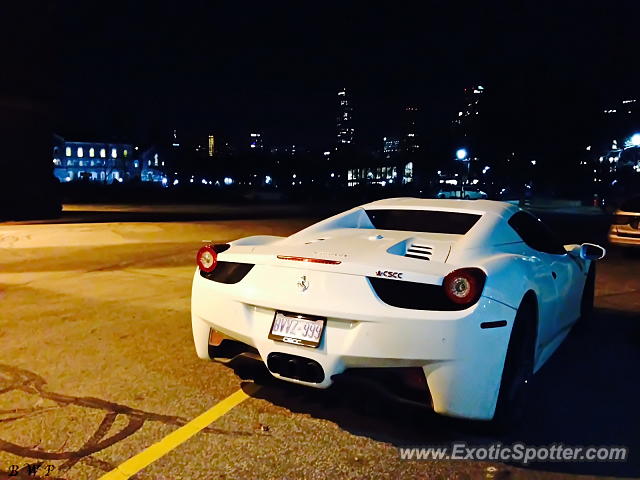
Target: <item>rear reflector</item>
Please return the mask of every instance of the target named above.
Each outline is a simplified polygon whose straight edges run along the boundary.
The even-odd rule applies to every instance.
[[[287,260],[300,261],[305,262],[325,264],[329,264],[336,265],[341,263],[341,261],[321,259],[304,257],[278,255],[277,257],[278,259]]]

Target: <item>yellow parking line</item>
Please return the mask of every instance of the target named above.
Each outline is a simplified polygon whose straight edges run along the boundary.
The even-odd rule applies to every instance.
[[[128,479],[187,440],[238,405],[250,396],[241,389],[240,389],[211,408],[186,424],[168,435],[161,440],[121,464],[111,471],[102,476],[99,480],[123,480]]]

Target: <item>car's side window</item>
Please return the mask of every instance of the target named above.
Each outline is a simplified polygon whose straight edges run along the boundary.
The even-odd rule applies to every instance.
[[[519,211],[512,216],[507,223],[511,226],[527,245],[536,250],[547,253],[556,254],[565,254],[566,251],[561,243],[555,237],[549,228],[537,218],[527,212]]]

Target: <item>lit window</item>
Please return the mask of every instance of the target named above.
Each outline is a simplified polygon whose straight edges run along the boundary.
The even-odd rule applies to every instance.
[[[79,166],[84,166],[84,163],[81,159],[79,162]]]
[[[126,158],[128,154],[128,151],[125,149],[123,152],[123,156]]]
[[[66,147],[65,149],[65,153],[67,157],[70,157],[71,155],[71,149],[70,147]]]
[[[100,150],[100,157],[102,158],[106,158],[106,149],[102,148]]]
[[[117,158],[117,150],[116,148],[112,148],[111,153],[112,158]]]
[[[82,147],[78,147],[77,150],[77,156],[79,157],[83,157],[83,149]]]
[[[138,160],[135,160],[134,163],[134,168],[139,168],[139,164]]]
[[[94,157],[95,155],[95,150],[92,146],[89,150],[89,155],[90,157]]]

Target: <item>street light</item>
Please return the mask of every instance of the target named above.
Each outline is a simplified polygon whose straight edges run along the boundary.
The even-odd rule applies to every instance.
[[[465,148],[461,148],[456,151],[456,160],[467,163],[467,170],[466,181],[468,182],[470,170],[470,160],[468,157],[468,153]],[[461,184],[461,197],[464,197],[464,186],[465,180]]]
[[[640,133],[637,133],[633,135],[630,140],[631,140],[631,144],[634,146],[639,146],[640,144]]]

